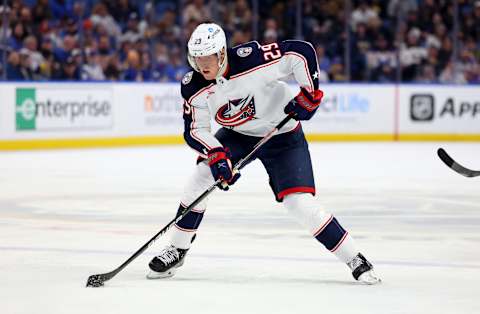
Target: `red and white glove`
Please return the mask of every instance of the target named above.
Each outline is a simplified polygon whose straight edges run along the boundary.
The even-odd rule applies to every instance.
[[[294,111],[295,115],[292,117],[297,120],[308,120],[314,115],[320,104],[324,93],[320,90],[315,90],[311,93],[302,87],[298,95],[293,98],[285,107],[284,111],[287,115]]]
[[[229,154],[228,150],[221,147],[211,149],[208,153],[208,163],[215,181],[220,179],[223,181],[222,184],[218,185],[219,188],[225,191],[229,189],[228,185],[233,185],[237,181],[240,176],[240,172],[233,172]]]

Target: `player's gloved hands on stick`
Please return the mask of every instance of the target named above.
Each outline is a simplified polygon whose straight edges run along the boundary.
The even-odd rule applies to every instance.
[[[320,104],[324,93],[320,90],[315,90],[311,93],[302,87],[298,95],[293,98],[285,107],[284,112],[287,114],[293,112],[296,114],[292,117],[296,120],[308,120],[314,115]]]
[[[208,163],[215,181],[221,179],[224,183],[219,185],[219,188],[225,191],[229,189],[229,185],[233,185],[237,181],[241,174],[238,172],[233,173],[231,161],[230,162],[228,149],[221,147],[211,149],[208,153]]]

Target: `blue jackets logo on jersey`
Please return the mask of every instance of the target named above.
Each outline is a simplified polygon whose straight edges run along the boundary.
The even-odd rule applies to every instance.
[[[190,83],[190,82],[192,79],[193,75],[193,71],[189,71],[191,72],[186,73],[183,78],[182,80],[182,84],[186,85],[186,84]]]
[[[242,99],[229,100],[229,102],[220,107],[215,116],[215,121],[221,125],[228,127],[233,127],[241,125],[254,118],[256,112],[254,100],[253,96],[249,96]]]
[[[253,50],[252,47],[242,47],[237,50],[237,55],[240,57],[246,57],[251,54]]]

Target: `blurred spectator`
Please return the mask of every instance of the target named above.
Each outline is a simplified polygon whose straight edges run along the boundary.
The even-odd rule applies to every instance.
[[[81,68],[83,63],[84,63],[83,52],[82,54],[81,50],[76,48],[72,50],[71,57],[72,57],[75,64],[79,69]]]
[[[167,66],[166,73],[169,82],[181,81],[181,80],[185,74],[189,69],[184,63],[178,54],[172,54],[171,57],[171,63]]]
[[[418,8],[418,1],[416,0],[390,0],[388,4],[388,14],[390,17],[394,17],[398,14],[400,14],[400,16],[405,16],[409,13],[413,11],[414,12],[416,12]],[[425,0],[425,2],[429,2],[429,1],[430,0]],[[430,2],[434,2],[432,1],[434,0],[430,1]]]
[[[18,52],[12,51],[9,55],[7,62],[6,71],[6,75],[8,80],[17,81],[21,81],[25,79],[24,75],[23,75],[20,63],[20,56]]]
[[[133,14],[138,17],[139,13],[137,6],[129,0],[116,0],[114,1],[108,1],[109,5],[110,12],[112,12],[112,15],[116,22],[120,24],[121,26],[125,26],[128,22],[132,15]]]
[[[371,38],[372,36],[367,33],[367,29],[366,25],[362,23],[358,23],[355,31],[352,35],[351,68],[351,80],[355,81],[359,81],[363,80],[366,73],[366,68],[367,64],[366,55],[367,51],[372,47]]]
[[[99,54],[91,49],[85,50],[86,59],[86,63],[82,66],[81,70],[81,74],[82,80],[95,81],[101,81],[106,79],[103,69],[101,65]]]
[[[230,30],[240,29],[244,29],[247,27],[251,27],[253,20],[253,16],[252,11],[249,4],[246,0],[236,0],[233,5],[229,4],[230,8],[227,9],[227,12],[229,12],[228,20],[229,22]]]
[[[77,40],[79,39],[78,33],[79,29],[79,25],[74,19],[70,18],[68,19],[67,19],[65,25],[61,34],[62,37],[66,35],[69,35],[73,37]]]
[[[170,59],[168,53],[166,45],[161,43],[156,43],[154,50],[154,54],[153,67],[152,69],[153,73],[152,77],[158,81],[168,81],[167,74],[167,68],[169,64]]]
[[[107,35],[103,35],[99,37],[98,42],[98,51],[100,55],[102,55],[107,56],[111,54],[113,50],[111,47],[111,43],[110,39]]]
[[[145,35],[147,38],[151,38],[155,40],[162,41],[162,38],[166,37],[168,33],[171,33],[172,37],[179,39],[181,38],[181,34],[182,32],[178,24],[176,24],[176,15],[174,11],[170,10],[166,10],[159,20],[154,26],[150,28],[145,30]]]
[[[121,62],[125,62],[127,58],[128,54],[134,47],[134,43],[133,43],[129,41],[122,41],[120,45],[120,49],[118,53],[119,57]],[[108,53],[107,54],[108,56]]]
[[[436,76],[434,67],[429,64],[427,64],[422,67],[419,75],[416,80],[416,82],[423,83],[435,83],[438,81]]]
[[[329,77],[330,81],[345,82],[347,79],[346,74],[345,76],[344,66],[341,62],[339,57],[334,58],[334,59],[330,68]]]
[[[125,71],[123,73],[123,80],[128,81],[135,81],[139,82],[144,81],[149,79],[149,75],[142,67],[140,56],[137,50],[130,50],[127,55]]]
[[[49,6],[48,1],[49,0],[38,0],[36,4],[34,5],[32,9],[33,23],[38,24],[39,24],[45,20],[49,20],[52,19],[52,13]]]
[[[191,2],[186,5],[184,10],[183,11],[183,21],[190,21],[192,20],[198,23],[202,23],[203,22],[211,19],[210,11],[211,13],[210,6],[203,0],[192,0]]]
[[[40,64],[40,74],[43,79],[47,79],[51,78],[53,71],[54,63],[55,61],[53,51],[53,44],[51,40],[47,37],[44,37],[41,43],[40,49],[40,53],[41,53],[44,61]]]
[[[427,58],[427,49],[421,46],[420,41],[421,31],[416,28],[412,28],[408,33],[407,42],[402,44],[400,50],[400,60],[402,68],[402,76],[405,81],[412,81],[416,75],[418,71],[418,67],[423,60]]]
[[[265,30],[263,34],[263,39],[262,44],[267,44],[271,43],[276,42],[280,39],[277,23],[274,19],[270,18],[272,19],[267,19],[265,22]]]
[[[455,71],[454,67],[453,62],[449,62],[446,66],[444,70],[440,73],[439,80],[439,82],[444,83],[459,84],[463,84],[467,83],[467,81],[463,73],[459,71]]]
[[[143,37],[143,32],[140,30],[139,25],[139,18],[137,13],[133,12],[129,14],[129,17],[126,26],[125,32],[120,36],[120,42],[128,41],[133,42],[135,42]]]
[[[60,63],[64,63],[71,54],[72,50],[75,48],[77,43],[75,37],[74,37],[70,35],[66,35],[63,39],[63,41],[62,46],[56,47],[54,51],[55,60],[59,62]]]
[[[69,57],[68,57],[65,63],[61,65],[61,67],[60,71],[55,74],[54,79],[57,80],[76,81],[80,81],[81,79],[80,70],[73,57],[71,56]]]
[[[30,68],[32,72],[39,72],[40,65],[44,63],[45,61],[44,57],[43,56],[37,49],[37,39],[33,36],[29,36],[25,38],[24,42],[24,46],[26,50],[29,55],[30,63]]]
[[[386,39],[383,35],[378,35],[373,45],[373,49],[367,52],[367,64],[368,68],[373,69],[373,72],[377,71],[386,63],[390,67],[390,71],[392,66],[396,64],[396,57],[395,52]],[[375,73],[372,73],[371,80],[376,81],[375,77]]]
[[[34,34],[34,30],[35,24],[34,26],[31,11],[31,9],[27,6],[22,6],[20,10],[19,17],[19,22],[22,23],[25,29],[28,34]]]
[[[86,3],[82,1],[75,1],[73,5],[72,19],[79,23],[80,23],[84,20],[85,16]]]
[[[449,37],[445,37],[442,42],[441,45],[438,55],[439,67],[443,69],[444,68],[445,68],[447,64],[450,60],[452,56],[453,50],[453,44],[450,38]]]
[[[70,15],[71,13],[71,6],[72,2],[71,1],[59,0],[49,0],[49,5],[53,15],[55,19],[62,19]]]
[[[230,44],[232,47],[248,42],[252,40],[251,33],[250,31],[246,30],[236,30],[232,35],[230,39]]]
[[[141,68],[143,76],[143,80],[146,81],[151,81],[152,79],[152,64],[150,54],[147,52],[142,52],[141,55]]]
[[[479,84],[480,82],[480,67],[478,64],[466,70],[465,71],[465,77],[468,83],[473,84]]]
[[[23,24],[19,22],[14,23],[14,24],[12,28],[13,30],[11,35],[8,41],[8,46],[13,49],[16,50],[20,50],[23,46],[23,41],[24,39],[27,35],[24,28]]]
[[[395,80],[396,73],[388,60],[383,60],[378,63],[378,66],[374,68],[371,74],[370,80],[374,82],[387,83],[396,81]]]
[[[357,25],[360,23],[365,24],[369,24],[370,20],[377,17],[377,12],[376,12],[370,7],[368,5],[367,1],[363,0],[361,0],[360,3],[357,8],[353,11],[351,15],[351,19],[352,29],[356,30]]]
[[[117,38],[121,33],[120,27],[115,21],[108,11],[108,10],[105,4],[100,2],[95,5],[92,12],[91,20],[94,26],[102,26],[106,31],[108,35]]]
[[[438,6],[435,2],[435,0],[423,0],[425,1],[421,1],[418,10],[417,14],[418,14],[422,29],[427,30],[431,32],[434,30],[430,29],[433,26],[432,23],[434,15],[438,12]],[[394,13],[390,15],[394,16],[396,14]],[[396,2],[401,2],[397,0]],[[394,8],[392,7],[392,9],[396,9]],[[403,12],[404,14],[407,12]],[[414,4],[409,4],[412,5]]]
[[[459,70],[463,72],[464,71],[475,68],[478,65],[477,61],[474,56],[473,52],[467,48],[463,48],[460,53],[458,65],[457,64],[458,70]]]
[[[22,75],[22,79],[25,80],[30,81],[35,79],[34,74],[33,74],[31,69],[29,52],[26,48],[22,48],[19,53],[20,57],[20,63],[19,63],[21,75]]]
[[[318,60],[319,67],[321,71],[329,73],[328,72],[330,71],[331,63],[330,59],[325,53],[325,48],[321,45],[317,45],[316,48],[316,52]]]
[[[104,68],[104,72],[106,79],[112,81],[116,81],[120,79],[121,72],[120,69],[120,62],[118,56],[119,55],[114,54],[109,57]]]

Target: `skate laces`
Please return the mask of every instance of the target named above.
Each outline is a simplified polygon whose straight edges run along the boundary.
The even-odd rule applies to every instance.
[[[166,265],[167,265],[179,259],[179,253],[177,249],[172,245],[159,252],[161,253],[157,256],[158,259]]]
[[[363,264],[363,260],[358,256],[356,256],[348,263],[347,263],[351,270],[355,270],[358,267]]]

